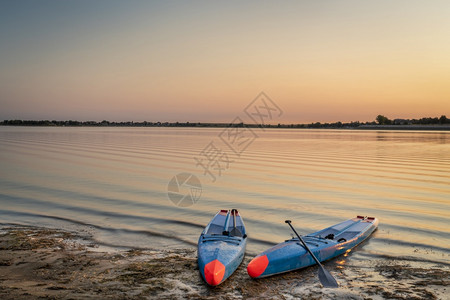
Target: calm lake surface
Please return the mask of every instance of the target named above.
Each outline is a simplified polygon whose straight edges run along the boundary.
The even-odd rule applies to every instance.
[[[253,134],[235,138],[222,128],[104,128],[0,127],[0,222],[55,227],[88,232],[102,246],[137,247],[155,249],[189,247],[195,248],[198,237],[204,227],[219,209],[239,208],[246,224],[249,237],[247,255],[255,255],[273,245],[291,237],[291,231],[283,221],[290,218],[299,233],[307,234],[359,215],[374,216],[380,219],[379,229],[350,256],[354,260],[389,257],[450,265],[450,132],[398,131],[252,129]],[[201,195],[195,190],[195,203],[186,207],[177,206],[168,198],[168,182],[178,173],[190,173],[201,181]],[[181,186],[180,194],[189,194],[194,190]],[[201,166],[211,162],[208,171]]]

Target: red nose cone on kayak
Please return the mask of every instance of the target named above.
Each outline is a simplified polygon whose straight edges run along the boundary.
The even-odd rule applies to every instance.
[[[266,255],[262,255],[255,258],[251,261],[247,267],[247,271],[249,275],[253,278],[259,277],[264,272],[267,267],[269,263],[269,261]]]
[[[205,279],[207,283],[213,286],[220,284],[225,274],[225,266],[218,260],[216,259],[212,261],[205,265],[204,270]]]

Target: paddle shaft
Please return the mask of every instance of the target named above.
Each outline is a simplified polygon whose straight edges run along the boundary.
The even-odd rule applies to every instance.
[[[309,253],[313,258],[319,267],[319,271],[318,273],[319,279],[324,287],[338,288],[338,284],[333,276],[327,271],[316,257],[312,252],[304,241],[301,237],[296,231],[291,224],[291,220],[287,220],[284,222],[288,223],[291,228],[303,244],[304,247]]]
[[[286,223],[288,223],[288,224],[297,236],[304,246],[304,248],[308,251],[315,261],[321,268],[322,266],[320,262],[312,252],[307,245],[300,235],[298,234],[291,224],[291,222],[287,220]]]

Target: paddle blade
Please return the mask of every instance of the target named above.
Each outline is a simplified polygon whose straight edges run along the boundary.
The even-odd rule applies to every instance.
[[[320,282],[322,283],[323,287],[332,288],[337,288],[338,286],[338,284],[335,279],[325,268],[320,265],[318,274]]]
[[[230,236],[236,236],[241,237],[243,236],[241,231],[237,228],[236,227],[232,229],[230,233]]]

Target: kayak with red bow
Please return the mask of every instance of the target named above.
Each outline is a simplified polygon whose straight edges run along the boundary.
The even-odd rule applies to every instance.
[[[358,216],[357,217],[302,237],[308,247],[320,262],[325,261],[340,255],[348,251],[363,241],[373,233],[378,225],[378,218]],[[247,267],[248,274],[253,278],[259,278],[295,270],[310,266],[316,264],[314,259],[300,242],[298,238],[292,238],[273,247],[265,251],[254,258]]]
[[[243,260],[247,241],[247,237],[244,223],[239,213],[235,208],[231,210],[223,210],[219,211],[205,228],[199,238],[198,243],[198,264],[201,275],[208,284],[214,286],[218,285],[224,281],[236,270]]]

